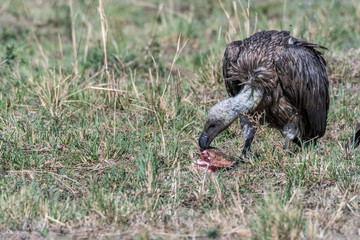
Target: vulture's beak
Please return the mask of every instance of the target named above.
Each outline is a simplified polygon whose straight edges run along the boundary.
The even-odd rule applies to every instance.
[[[199,139],[199,145],[201,149],[202,150],[206,149],[209,145],[208,140],[208,136],[205,131],[203,131]]]

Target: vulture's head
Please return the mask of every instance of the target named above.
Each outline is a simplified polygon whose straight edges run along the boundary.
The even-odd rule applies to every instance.
[[[262,90],[256,89],[246,86],[242,91],[235,96],[224,100],[218,103],[211,108],[208,114],[205,124],[204,129],[199,139],[199,145],[202,150],[208,148],[215,137],[224,130],[241,115],[250,112],[256,108],[260,101],[262,97]]]
[[[239,115],[232,109],[232,105],[230,100],[231,98],[222,101],[213,106],[210,110],[207,117],[205,124],[204,129],[199,139],[199,145],[201,149],[207,149],[215,137],[229,126]]]

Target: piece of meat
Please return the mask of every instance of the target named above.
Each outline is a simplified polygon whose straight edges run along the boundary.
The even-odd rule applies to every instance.
[[[225,154],[218,149],[214,148],[209,149],[204,150],[199,154],[200,158],[200,159],[195,161],[194,164],[198,166],[200,170],[206,170],[209,172],[214,172],[221,169],[233,167],[233,163],[229,162],[225,159]]]

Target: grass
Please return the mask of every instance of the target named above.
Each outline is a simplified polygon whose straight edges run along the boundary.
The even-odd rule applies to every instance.
[[[343,142],[351,136],[360,117],[360,81],[359,77],[360,37],[360,4],[356,1],[325,0],[300,2],[290,1],[209,1],[205,3],[189,1],[143,1],[127,0],[39,1],[5,0],[0,9],[0,232],[0,238],[58,238],[71,236],[75,238],[142,239],[214,238],[231,239],[353,239],[359,237],[360,151],[355,149],[345,153]],[[257,31],[271,29],[290,30],[294,36],[324,45],[331,50],[325,53],[331,86],[331,100],[327,131],[317,146],[299,150],[294,145],[292,154],[282,152],[284,140],[277,131],[261,125],[253,145],[253,164],[243,164],[237,170],[209,175],[193,170],[190,166],[198,151],[197,140],[201,132],[206,114],[212,105],[227,96],[221,74],[221,60],[226,44],[233,40],[242,39]],[[230,159],[238,159],[243,143],[240,125],[237,121],[216,139],[213,145],[224,151]]]

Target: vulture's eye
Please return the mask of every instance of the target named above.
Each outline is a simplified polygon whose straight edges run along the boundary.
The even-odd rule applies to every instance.
[[[211,125],[210,123],[209,129],[215,128],[216,125],[213,123]]]

